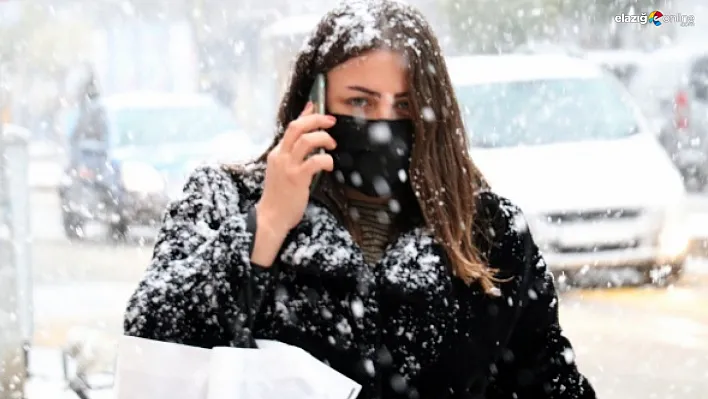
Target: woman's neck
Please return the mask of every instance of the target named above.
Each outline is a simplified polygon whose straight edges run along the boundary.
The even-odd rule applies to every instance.
[[[346,187],[344,191],[347,198],[353,200],[372,204],[383,205],[388,204],[390,200],[390,197],[376,197],[368,196],[355,189],[348,187]]]

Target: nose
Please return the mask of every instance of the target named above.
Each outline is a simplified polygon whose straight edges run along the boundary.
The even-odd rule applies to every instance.
[[[397,115],[395,111],[395,98],[393,94],[383,94],[380,100],[374,110],[374,115],[369,116],[373,119],[381,119],[386,120],[395,119]]]

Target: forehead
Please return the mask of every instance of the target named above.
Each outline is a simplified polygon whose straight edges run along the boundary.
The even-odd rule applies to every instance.
[[[380,87],[388,87],[399,88],[407,85],[407,68],[404,56],[397,52],[386,50],[374,50],[348,60],[331,70],[328,75],[328,79],[332,85],[343,84],[366,83]]]

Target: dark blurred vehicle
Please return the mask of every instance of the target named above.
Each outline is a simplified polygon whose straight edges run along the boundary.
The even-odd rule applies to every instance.
[[[148,93],[132,93],[114,96],[96,101],[86,116],[80,117],[70,141],[70,166],[60,182],[59,193],[61,203],[64,231],[69,238],[83,238],[86,222],[96,222],[109,226],[112,237],[123,237],[131,225],[152,225],[158,222],[168,201],[181,193],[184,178],[198,163],[213,161],[232,162],[255,154],[251,140],[241,131],[231,112],[210,97],[195,94]]]
[[[682,173],[686,187],[690,191],[704,191],[708,183],[708,47],[699,48],[700,47],[680,47],[658,50],[644,57],[628,86],[629,90],[633,95],[644,112],[661,131],[660,140]]]
[[[600,66],[614,75],[624,84],[626,85],[631,81],[635,74],[642,59],[646,57],[646,53],[640,51],[626,50],[595,50],[585,52],[583,56],[586,59]]]

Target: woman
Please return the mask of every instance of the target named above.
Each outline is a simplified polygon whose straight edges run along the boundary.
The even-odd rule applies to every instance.
[[[360,398],[595,398],[594,391],[573,363],[571,346],[559,328],[554,283],[515,206],[489,191],[468,155],[463,124],[437,40],[422,16],[411,7],[392,1],[351,1],[326,15],[298,58],[278,116],[280,130],[271,147],[254,163],[226,168],[203,167],[192,174],[185,187],[183,198],[169,206],[147,274],[130,301],[124,331],[130,335],[209,348],[230,343],[234,332],[232,322],[248,311],[239,307],[241,294],[255,281],[255,293],[261,304],[255,316],[254,336],[297,345],[363,385]],[[317,73],[327,73],[327,115],[315,115],[307,97]]]

